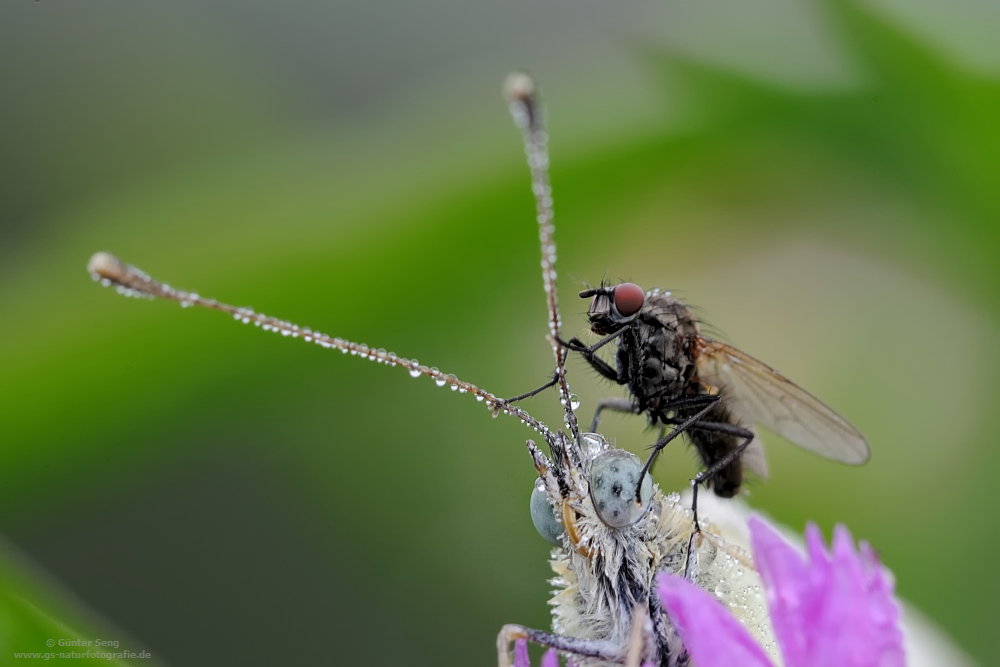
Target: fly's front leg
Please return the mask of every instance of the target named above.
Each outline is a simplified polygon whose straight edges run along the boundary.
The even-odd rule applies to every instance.
[[[498,667],[512,667],[510,656],[510,645],[513,641],[523,639],[548,648],[582,657],[596,658],[613,664],[624,664],[626,655],[624,649],[606,640],[590,640],[558,635],[513,624],[509,624],[502,627],[497,639],[498,659]]]
[[[596,354],[597,350],[616,339],[629,329],[626,327],[602,339],[593,345],[587,346],[577,338],[573,338],[568,341],[558,340],[559,344],[568,349],[580,353],[588,363],[602,376],[618,384],[626,384],[629,379],[619,374],[617,370]]]
[[[511,403],[532,397],[545,390],[555,385],[558,381],[558,371],[555,371],[550,381],[535,389],[525,393],[506,399],[505,399],[507,403]]]
[[[563,346],[570,350],[580,353],[590,366],[602,376],[618,384],[625,384],[627,380],[620,377],[616,369],[595,353],[594,349],[584,346],[579,339],[574,338],[567,342],[559,341]]]

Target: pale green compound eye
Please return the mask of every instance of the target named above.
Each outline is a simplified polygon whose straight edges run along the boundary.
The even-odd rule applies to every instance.
[[[592,500],[600,518],[609,527],[619,529],[633,524],[643,516],[649,506],[652,493],[652,481],[648,473],[643,479],[640,491],[639,502],[636,502],[636,488],[643,465],[639,458],[633,454],[624,450],[612,449],[601,454],[595,458],[591,466],[590,491]]]
[[[555,517],[552,506],[549,502],[543,481],[539,479],[535,482],[530,501],[530,512],[533,525],[542,538],[556,546],[563,546],[560,537],[564,532],[563,526]]]

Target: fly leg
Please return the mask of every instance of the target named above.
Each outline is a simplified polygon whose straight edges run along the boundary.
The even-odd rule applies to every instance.
[[[558,371],[555,371],[551,380],[537,388],[528,392],[506,399],[505,399],[507,403],[511,403],[532,397],[553,386],[558,382]]]
[[[513,624],[507,624],[502,627],[497,639],[498,661],[499,667],[511,667],[510,652],[510,643],[515,640],[524,639],[539,645],[583,657],[596,658],[608,663],[623,664],[626,659],[625,650],[609,641],[586,639],[558,635]]]
[[[692,428],[723,433],[743,438],[743,442],[724,456],[702,471],[692,480],[693,494],[692,507],[696,531],[700,531],[697,512],[697,500],[699,487],[706,483],[711,477],[729,465],[739,457],[753,441],[755,434],[750,430],[726,423],[704,422],[698,421]]]
[[[641,413],[637,406],[627,399],[621,398],[608,398],[603,399],[598,402],[590,429],[590,433],[598,433],[598,426],[600,422],[602,411],[606,409],[629,414],[639,414]]]
[[[624,384],[628,383],[628,378],[620,375],[618,371],[596,354],[597,350],[614,340],[623,334],[629,328],[625,327],[590,346],[585,345],[579,339],[573,338],[568,341],[558,340],[559,344],[568,349],[580,353],[592,368],[604,377],[618,384]]]
[[[660,439],[651,447],[652,452],[642,470],[636,490],[636,499],[639,499],[639,491],[643,477],[651,469],[656,457],[668,443],[690,428],[700,427],[702,423],[698,420],[707,414],[720,400],[720,395],[697,395],[677,399],[664,406],[664,410],[672,409],[689,406],[705,406],[692,416],[685,419],[678,418],[660,419],[665,423],[675,425],[674,429]]]
[[[596,355],[596,350],[618,337],[624,329],[607,337],[590,347],[585,346],[579,339],[574,338],[567,342],[557,338],[559,344],[568,349],[580,352],[591,366],[601,375],[619,384],[626,384],[627,378],[620,377],[618,372],[605,361]],[[550,381],[531,391],[506,399],[506,403],[511,403],[531,397],[557,384],[558,380],[558,370],[555,370]],[[593,428],[592,433],[597,431]]]

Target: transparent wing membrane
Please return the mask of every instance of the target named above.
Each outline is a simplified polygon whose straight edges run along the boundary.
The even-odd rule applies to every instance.
[[[730,391],[741,417],[762,425],[802,448],[832,460],[854,465],[863,464],[870,459],[870,448],[864,437],[852,424],[823,402],[772,368],[735,348],[723,343],[699,338],[697,364],[699,378],[707,384]]]

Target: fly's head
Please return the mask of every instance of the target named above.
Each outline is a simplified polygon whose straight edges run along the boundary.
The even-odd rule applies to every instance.
[[[581,291],[578,295],[582,298],[592,298],[588,313],[592,331],[596,334],[603,336],[614,334],[624,327],[636,320],[645,300],[645,294],[641,287],[633,283],[624,282],[617,285],[606,285]]]

